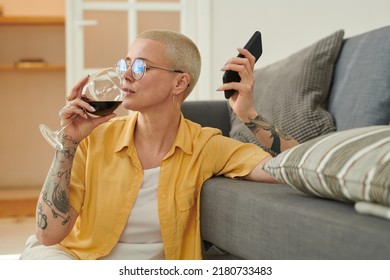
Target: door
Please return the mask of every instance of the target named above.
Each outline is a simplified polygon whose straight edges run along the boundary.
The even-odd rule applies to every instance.
[[[67,0],[66,29],[66,56],[67,93],[81,77],[98,70],[115,64],[118,59],[126,55],[129,44],[134,40],[139,33],[149,29],[167,29],[177,31],[187,35],[198,45],[203,57],[208,57],[209,33],[209,0],[87,0]],[[205,78],[201,78],[195,91],[190,95],[189,99],[205,99],[210,93],[209,83],[210,83],[207,67],[208,63],[202,60],[202,73]]]

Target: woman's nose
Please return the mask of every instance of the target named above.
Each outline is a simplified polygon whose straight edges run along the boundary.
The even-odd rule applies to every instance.
[[[133,76],[131,71],[131,67],[129,67],[125,72],[123,75],[123,77],[126,81],[130,82],[134,82],[135,80]]]

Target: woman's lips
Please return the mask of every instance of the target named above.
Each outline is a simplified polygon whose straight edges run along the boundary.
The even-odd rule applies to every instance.
[[[134,91],[128,88],[122,88],[122,90],[127,94],[125,95],[130,95],[136,93]]]

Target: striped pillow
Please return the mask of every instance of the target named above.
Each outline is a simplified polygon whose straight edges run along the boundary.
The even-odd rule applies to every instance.
[[[264,170],[277,179],[299,190],[312,195],[347,202],[365,201],[390,206],[390,126],[374,126],[352,129],[339,132],[335,132],[315,138],[284,152],[265,164]]]

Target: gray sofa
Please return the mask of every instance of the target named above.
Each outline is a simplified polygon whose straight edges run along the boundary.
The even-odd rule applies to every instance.
[[[204,243],[204,259],[329,259],[390,259],[390,221],[382,218],[357,213],[352,204],[311,196],[283,184],[269,184],[215,177],[207,180],[202,188],[201,199],[201,232]],[[381,124],[389,125],[390,106],[389,102],[390,92],[390,26],[345,39],[335,67],[327,108],[334,118],[338,130]],[[216,101],[189,101],[184,103],[182,109],[186,117],[205,126],[220,128],[225,136],[230,136],[230,114],[226,100]],[[362,102],[361,91],[366,98]],[[368,107],[371,112],[364,112]]]

